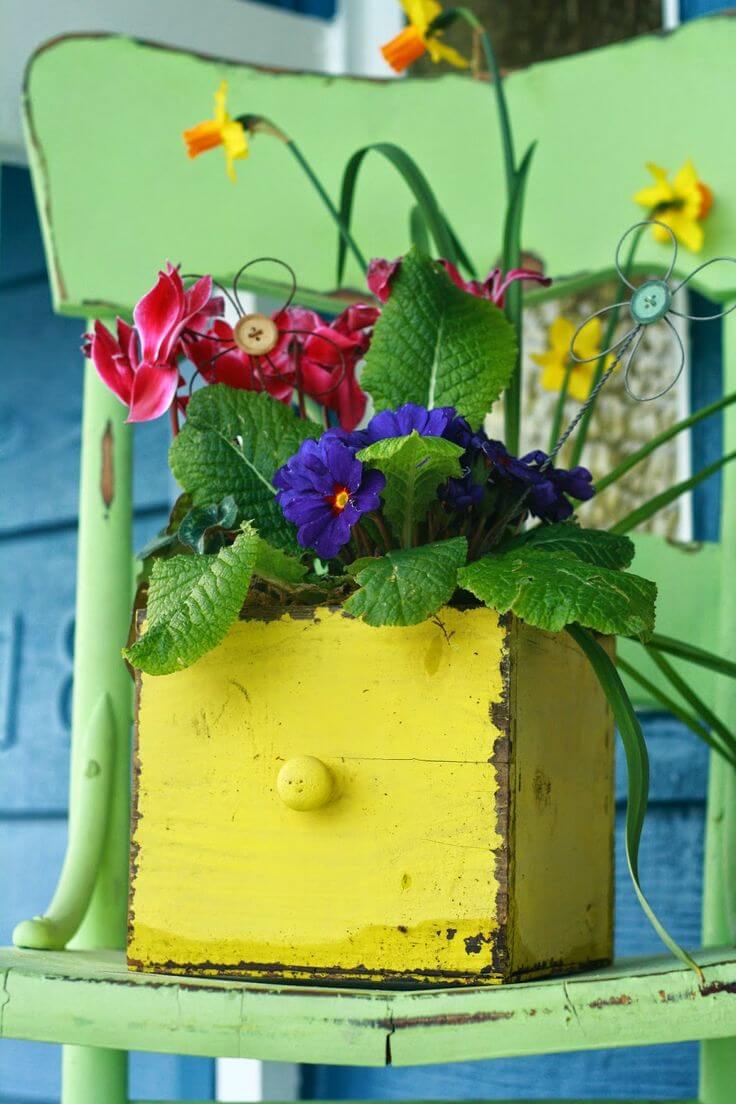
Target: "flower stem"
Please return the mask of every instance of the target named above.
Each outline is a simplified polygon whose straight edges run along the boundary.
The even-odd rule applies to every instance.
[[[172,433],[172,437],[176,437],[179,432],[179,424],[177,406],[177,400],[175,396],[170,407],[170,418]]]
[[[393,546],[393,543],[385,525],[384,520],[378,512],[372,512],[369,516],[374,523],[384,543],[385,551],[391,550]]]
[[[500,69],[490,36],[474,12],[464,7],[457,7],[448,10],[435,24],[447,25],[455,19],[461,19],[471,28],[480,43],[491,79],[496,105],[503,154],[507,199],[502,251],[502,267],[505,273],[519,266],[524,177],[523,172],[517,172],[511,121]],[[513,375],[504,396],[505,445],[515,455],[519,449],[522,385],[522,304],[521,287],[518,283],[510,287],[506,297],[505,310],[507,318],[516,329],[518,340],[516,363]],[[510,232],[512,217],[516,224],[516,232]],[[517,189],[522,189],[522,194],[517,198]]]
[[[307,176],[330,213],[338,228],[338,231],[363,271],[367,272],[368,264],[364,256],[341,218],[339,213],[319,179],[295,142],[287,138],[286,143],[288,148]]]
[[[552,452],[559,439],[564,413],[565,404],[568,393],[569,382],[573,366],[572,359],[567,364],[562,384],[556,405],[551,430],[548,449],[548,453]]]
[[[237,116],[236,122],[240,122],[245,129],[252,134],[265,133],[277,138],[285,144],[315,189],[337,226],[338,230],[346,245],[351,251],[365,273],[368,267],[366,260],[353,238],[326,190],[300,149],[290,136],[265,117],[251,114]]]

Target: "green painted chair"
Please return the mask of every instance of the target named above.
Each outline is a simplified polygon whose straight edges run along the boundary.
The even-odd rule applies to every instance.
[[[125,1103],[127,1049],[307,1062],[403,1065],[703,1039],[701,1103],[732,1104],[736,1082],[736,951],[733,947],[736,863],[736,785],[718,758],[711,764],[703,926],[705,986],[673,959],[639,960],[567,979],[463,992],[315,992],[301,988],[128,975],[124,960],[128,842],[131,682],[119,656],[128,627],[133,574],[131,550],[132,435],[122,408],[85,366],[69,846],[56,893],[44,916],[19,923],[14,947],[0,951],[0,1036],[64,1043],[64,1104]],[[234,109],[270,116],[318,160],[323,180],[335,195],[346,157],[359,146],[382,139],[403,143],[428,173],[481,270],[497,256],[503,182],[489,90],[461,77],[382,83],[263,71],[115,37],[83,36],[57,40],[34,55],[28,70],[25,108],[29,151],[57,311],[82,318],[127,313],[164,258],[183,262],[187,271],[211,271],[226,282],[245,260],[266,254],[288,259],[298,273],[303,303],[333,308],[334,229],[279,142],[259,136],[233,187],[217,153],[190,165],[184,156],[179,131],[208,114],[214,88],[226,76]],[[613,244],[634,216],[630,198],[649,159],[674,166],[691,154],[717,195],[702,259],[736,250],[736,150],[713,107],[730,104],[736,92],[736,20],[716,18],[691,24],[675,33],[535,67],[507,80],[520,145],[541,138],[530,190],[525,245],[541,255],[558,296],[611,275]],[[734,574],[736,470],[727,468],[723,484],[722,541],[686,551],[650,536],[637,539],[640,571],[659,580],[663,631],[714,649],[728,648],[736,621]],[[370,255],[394,256],[405,248],[409,199],[384,164],[369,164],[357,204],[355,234]],[[736,301],[736,277],[715,267],[693,281],[698,290],[721,303]],[[736,691],[690,671],[702,694],[736,725]],[[736,388],[736,312],[725,321],[725,389]],[[736,411],[725,414],[726,449],[736,448]],[[647,241],[641,264],[662,262],[662,249]],[[361,287],[360,272],[349,268],[347,284]],[[280,294],[280,287],[263,284],[254,289]],[[694,262],[682,253],[683,277]]]

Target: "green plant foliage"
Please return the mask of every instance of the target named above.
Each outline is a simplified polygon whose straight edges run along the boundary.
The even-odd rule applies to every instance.
[[[318,437],[321,431],[318,425],[301,420],[287,407],[265,394],[233,389],[221,384],[205,387],[194,394],[188,406],[185,426],[172,442],[169,454],[171,470],[184,489],[189,492],[195,505],[207,506],[231,495],[236,503],[240,517],[257,520],[259,532],[264,539],[288,552],[298,552],[294,528],[284,517],[276,501],[272,481],[275,471],[296,451],[304,439]]]
[[[360,385],[372,395],[377,410],[399,407],[408,401],[430,407],[452,405],[474,425],[478,425],[509,382],[514,369],[517,344],[515,331],[498,308],[488,301],[470,295],[457,288],[438,264],[413,249],[404,258],[393,282],[392,292],[376,325]]]
[[[169,519],[165,527],[155,536],[149,540],[137,554],[138,560],[145,561],[154,555],[171,554],[183,551],[180,544],[178,533],[180,523],[192,507],[191,495],[182,494],[176,500],[171,510]]]
[[[244,523],[234,543],[221,549],[216,555],[182,555],[155,561],[151,575],[147,608],[148,627],[142,637],[125,650],[124,654],[131,664],[152,675],[169,674],[189,666],[220,642],[239,613],[247,594],[259,544],[258,534],[248,523]]]
[[[541,525],[531,529],[502,545],[501,551],[505,552],[515,548],[522,547],[551,551],[569,552],[589,564],[616,569],[628,568],[633,560],[636,547],[628,537],[601,530],[584,529],[572,522],[564,522],[547,525]]]
[[[193,507],[184,517],[179,526],[177,535],[180,542],[199,554],[215,551],[226,542],[225,537],[226,532],[235,528],[237,520],[238,510],[237,505],[233,497],[229,495],[216,505]]]
[[[464,564],[467,553],[467,541],[463,536],[448,540],[397,551],[391,551],[381,558],[366,557],[353,563],[349,570],[355,575],[360,588],[345,604],[347,611],[374,626],[405,626],[419,623],[432,615],[451,598],[457,585],[458,569]]]
[[[354,198],[359,172],[366,156],[373,151],[387,160],[396,170],[413,194],[419,212],[427,233],[431,234],[438,255],[454,263],[457,261],[454,238],[441,211],[435,195],[427,179],[414,160],[401,148],[392,143],[380,142],[360,148],[349,159],[344,169],[341,187],[340,216],[343,227],[349,231],[351,222]],[[347,244],[346,235],[342,233],[338,244],[337,285],[341,284],[344,272]]]
[[[254,574],[267,581],[283,588],[294,588],[303,582],[308,570],[299,560],[270,545],[265,541],[260,539],[258,545],[254,569]]]
[[[382,439],[357,453],[359,459],[381,470],[386,476],[387,481],[382,495],[385,513],[397,538],[405,548],[411,544],[415,524],[424,518],[430,505],[436,501],[437,488],[450,477],[459,477],[462,473],[459,459],[463,452],[461,447],[442,438],[420,436],[415,429],[409,436]]]
[[[669,949],[703,979],[700,968],[680,945],[672,938],[656,916],[641,887],[639,869],[639,847],[648,800],[649,782],[649,764],[647,748],[640,725],[632,704],[614,665],[604,648],[588,632],[576,625],[570,625],[567,630],[587,657],[612,709],[625,752],[628,782],[625,840],[627,861],[633,885],[641,906],[658,935]]]
[[[511,610],[529,624],[551,631],[560,631],[570,624],[576,623],[605,634],[622,633],[645,637],[653,630],[655,615],[656,585],[636,575],[588,563],[567,551],[548,551],[524,546],[499,554],[490,554],[462,569],[458,575],[458,582],[487,605],[503,613]]]

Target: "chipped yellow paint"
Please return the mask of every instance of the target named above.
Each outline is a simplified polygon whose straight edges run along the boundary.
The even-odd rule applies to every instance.
[[[541,924],[516,915],[513,881],[514,793],[525,733],[513,723],[513,699],[522,693],[524,627],[487,609],[443,609],[439,619],[406,629],[374,629],[333,609],[320,609],[238,622],[220,646],[186,671],[163,677],[142,676],[139,700],[136,804],[133,833],[129,961],[135,969],[243,976],[417,984],[497,982],[518,973],[606,958],[610,951],[610,815],[599,828],[587,821],[588,800],[557,803],[557,776],[574,777],[576,748],[585,744],[598,754],[598,778],[591,780],[592,759],[576,777],[580,790],[605,791],[611,808],[610,756],[600,759],[601,746],[610,747],[610,719],[591,678],[579,677],[585,663],[572,645],[543,633],[533,639],[546,658],[539,705],[527,723],[538,745],[539,718],[555,725],[554,684],[568,675],[578,679],[565,734],[544,762],[554,816],[543,821],[546,835],[580,836],[575,852],[554,857],[545,841],[543,869],[527,862],[524,878],[557,878],[557,907],[546,898]],[[602,907],[589,909],[591,871],[603,876]],[[525,930],[523,949],[510,937],[509,918]],[[530,854],[539,842],[531,825],[523,841]],[[542,927],[544,955],[536,954],[535,933]]]

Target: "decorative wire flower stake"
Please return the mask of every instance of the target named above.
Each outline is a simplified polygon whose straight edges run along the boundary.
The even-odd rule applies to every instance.
[[[297,279],[294,271],[288,263],[276,257],[258,257],[243,264],[234,277],[231,291],[213,279],[213,284],[221,291],[239,316],[232,327],[232,339],[187,328],[184,335],[212,341],[224,347],[202,365],[196,367],[189,381],[190,398],[196,377],[212,367],[222,356],[237,350],[247,356],[254,375],[264,392],[276,382],[296,389],[300,416],[306,418],[305,396],[300,366],[301,348],[298,341],[289,342],[287,348],[291,364],[285,372],[271,359],[283,337],[288,335],[308,337],[315,335],[308,329],[279,326],[278,321],[291,307],[297,291]],[[271,318],[259,312],[246,313],[238,291],[238,284],[246,270],[255,265],[264,262],[276,263],[288,272],[291,285],[288,297]],[[310,397],[319,400],[338,390],[348,373],[344,353],[336,341],[321,333],[318,339],[332,346],[336,351],[340,365],[336,378],[323,390],[310,392]],[[198,279],[198,274],[186,273],[184,279]],[[325,372],[333,372],[333,365],[323,365]],[[264,361],[268,366],[269,372],[264,372]],[[328,414],[325,410],[326,421],[329,429]]]
[[[648,402],[662,397],[676,385],[685,366],[685,350],[678,332],[668,316],[673,315],[691,321],[710,321],[723,318],[736,308],[736,303],[723,311],[704,316],[688,314],[677,310],[672,306],[675,295],[698,273],[707,267],[720,261],[736,264],[736,257],[716,257],[699,265],[674,287],[669,283],[677,260],[678,247],[675,235],[669,226],[656,220],[650,219],[635,223],[620,237],[615,254],[615,268],[621,280],[633,293],[628,300],[607,306],[593,313],[578,326],[570,342],[570,356],[578,364],[598,362],[613,353],[613,359],[571,422],[559,438],[539,470],[540,475],[551,467],[556,457],[592,405],[615,370],[625,361],[624,383],[627,394],[635,402]],[[639,395],[631,387],[631,368],[646,329],[660,321],[664,322],[676,339],[680,355],[676,373],[663,389],[651,395]],[[620,256],[622,247],[631,234],[640,228],[653,225],[660,227],[672,238],[673,256],[664,276],[647,279],[638,287],[631,283],[620,264]],[[582,330],[594,319],[627,305],[634,323],[624,335],[605,348],[588,357],[578,357],[575,352],[575,342]],[[504,519],[506,523],[519,513],[530,492],[528,487],[512,505]]]
[[[736,264],[736,257],[716,257],[699,265],[674,287],[669,283],[677,260],[678,248],[676,236],[669,226],[657,220],[650,219],[635,223],[620,237],[615,254],[615,267],[620,279],[633,293],[629,299],[603,308],[593,313],[579,325],[570,342],[570,356],[578,364],[596,362],[611,354],[615,354],[612,362],[604,373],[571,423],[559,439],[550,455],[550,463],[571,435],[614,371],[625,361],[624,386],[629,397],[636,402],[649,402],[664,396],[677,384],[685,365],[685,350],[679,334],[669,316],[673,315],[691,321],[709,321],[723,318],[736,308],[736,304],[723,311],[704,316],[688,314],[677,310],[672,305],[676,295],[695,275],[705,268],[720,261]],[[638,394],[631,385],[632,367],[646,328],[663,321],[676,340],[679,350],[679,362],[674,377],[659,391],[650,395]],[[654,225],[671,238],[673,249],[672,259],[664,276],[647,279],[638,287],[631,283],[620,263],[621,250],[626,240],[639,228]],[[575,343],[582,330],[594,319],[627,306],[634,323],[623,336],[590,357],[579,357],[575,351]]]

